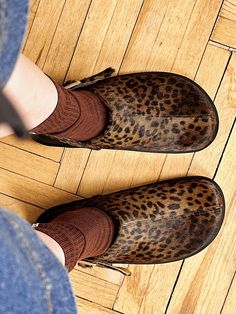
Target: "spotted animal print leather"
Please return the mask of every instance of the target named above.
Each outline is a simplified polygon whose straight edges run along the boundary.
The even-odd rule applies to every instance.
[[[106,72],[103,79],[102,75],[93,77],[83,80],[73,87],[73,90],[87,90],[92,92],[98,96],[109,109],[110,116],[104,133],[97,137],[89,141],[83,142],[77,142],[73,141],[68,138],[58,138],[52,135],[31,133],[33,139],[47,145],[71,147],[85,147],[95,149],[116,149],[155,152],[176,153],[194,152],[202,149],[208,146],[214,139],[217,133],[218,127],[218,114],[212,101],[203,89],[193,81],[183,76],[171,73],[159,72],[150,72],[127,74],[114,77],[106,78],[110,74]]]
[[[113,244],[102,256],[87,259],[92,262],[147,264],[171,262],[189,257],[197,253],[203,249],[213,241],[219,231],[223,221],[225,209],[224,198],[221,190],[215,182],[205,177],[183,177],[159,182],[106,195],[96,196],[88,199],[76,201],[49,209],[38,218],[37,223],[43,223],[50,222],[54,217],[62,212],[76,210],[83,207],[97,207],[105,211],[113,218],[116,228],[116,235]]]

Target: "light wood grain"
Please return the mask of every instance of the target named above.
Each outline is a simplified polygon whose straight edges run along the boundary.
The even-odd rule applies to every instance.
[[[222,7],[213,32],[211,38],[213,40],[218,42],[235,48],[236,46],[236,1],[234,0],[225,0]]]
[[[0,191],[5,194],[19,200],[25,201],[32,204],[46,209],[55,205],[79,199],[79,197],[73,194],[63,191],[51,186],[22,176],[0,168]]]
[[[143,287],[143,283],[137,284],[137,279],[132,275],[131,282],[133,278],[133,284],[128,285],[126,279],[124,281],[119,296],[115,305],[115,309],[118,310],[131,313],[136,313],[136,309],[139,308],[141,313],[154,313],[158,310],[160,314],[164,312],[177,275],[181,265],[181,262],[177,262],[172,265],[174,266],[164,265],[160,268],[157,264],[152,271],[151,269],[152,274],[149,282],[145,284],[145,288],[150,285],[154,288],[146,291],[144,298],[139,298],[142,293]],[[230,53],[226,51],[222,51],[220,48],[209,46],[207,48],[199,69],[199,73],[206,71],[215,71],[215,75],[219,77],[223,75]],[[185,176],[188,172],[189,166],[194,154],[187,154],[173,155],[169,154],[165,160],[160,176],[160,179],[165,179],[180,176]],[[209,75],[208,80],[204,79],[202,84],[199,76],[198,82],[204,87],[204,82],[209,89],[210,86],[210,92],[216,92],[219,85],[218,81],[211,80]],[[133,295],[137,295],[137,298],[133,297],[132,304],[125,302],[126,298],[129,294]],[[220,152],[224,149],[225,138],[221,143],[219,154],[216,157],[215,161],[218,162],[220,156]],[[159,279],[160,277],[160,269],[166,283],[164,287]],[[216,55],[219,50],[219,56],[224,59],[220,64]],[[204,160],[206,164],[209,164],[209,157],[205,156]],[[158,303],[152,302],[157,294],[158,296]],[[201,168],[197,174],[205,175]],[[211,53],[213,48],[214,54]],[[133,289],[137,292],[134,294]],[[210,96],[214,97],[214,93]],[[140,286],[142,290],[138,290]],[[160,290],[162,294],[158,294]],[[219,150],[219,145],[217,149]]]
[[[66,149],[63,155],[60,168],[55,182],[55,187],[65,190],[72,193],[76,193],[78,188],[78,186],[86,166],[87,161],[90,154],[90,150],[88,149]]]
[[[80,79],[84,77],[88,76],[92,74],[98,57],[100,52],[101,46],[105,36],[118,0],[94,0],[91,5],[87,16],[85,22],[83,29],[77,44],[69,70],[67,77],[67,79]]]
[[[43,211],[44,210],[38,207],[27,203],[8,196],[1,193],[0,194],[0,207],[3,207],[15,212],[17,214],[22,218],[23,218],[31,223],[35,222],[37,218]]]
[[[216,167],[222,152],[229,133],[235,118],[236,112],[235,97],[236,75],[235,69],[236,65],[236,56],[234,53],[227,68],[226,72],[215,101],[219,116],[219,130],[216,138],[212,144],[209,147],[198,153],[194,157],[193,162],[189,170],[189,174],[194,175],[201,173],[207,176],[212,176]]]
[[[119,286],[117,285],[89,275],[85,273],[81,272],[77,270],[73,270],[70,274],[70,277],[75,294],[90,301],[94,302],[106,307],[112,308],[115,298],[119,288]]]
[[[79,313],[82,314],[123,314],[120,312],[114,311],[110,309],[106,308],[94,303],[88,301],[78,297],[76,297],[76,301]]]
[[[6,169],[21,175],[32,178],[39,181],[52,185],[54,183],[59,167],[59,163],[53,161],[24,151],[0,142],[0,168]]]
[[[131,277],[125,277],[125,278],[117,296],[117,299],[115,304],[114,309],[118,311],[122,311],[125,313],[139,313],[140,307],[146,294],[148,290],[150,278],[153,273],[154,265],[148,265],[144,266],[138,265],[129,265],[129,269],[131,272]],[[156,301],[155,304],[152,303],[146,308],[146,312],[151,307],[156,307]]]
[[[111,66],[115,68],[119,68],[121,62],[131,35],[143,1],[141,0],[128,1],[116,0],[94,0],[91,5],[87,18],[76,48],[70,67],[67,78],[70,79],[79,79],[85,76],[88,76],[95,72],[103,70],[106,67]]]
[[[137,72],[148,70],[147,68],[148,61],[151,56],[152,49],[157,39],[164,20],[165,16],[172,5],[175,6],[176,0],[171,3],[164,0],[157,1],[155,0],[150,0],[146,2],[145,0],[142,8],[129,44],[127,51],[120,70],[122,73]],[[160,70],[161,64],[156,64],[155,68],[151,68],[150,70]]]
[[[213,154],[206,153],[206,149],[193,155],[193,159],[189,169],[183,164],[181,164],[181,159],[179,159],[178,167],[178,175],[194,174],[197,175],[204,175],[212,177],[216,166],[219,161],[222,152],[227,138],[224,137],[220,139],[217,138],[209,148],[215,149],[215,153]],[[147,292],[141,307],[140,313],[145,313],[145,310],[148,308],[150,312],[157,309],[164,313],[171,291],[174,285],[175,279],[179,271],[182,262],[177,262],[171,267],[172,271],[168,272],[170,265],[163,265],[162,270],[163,278],[167,278],[168,274],[172,274],[167,283],[163,289],[161,282],[156,284],[155,289],[151,290],[149,295]],[[226,51],[222,51],[220,48],[208,46],[202,61],[196,78],[201,85],[205,87],[204,82],[211,92],[216,93],[219,83],[220,82],[212,80],[210,75],[205,77],[201,83],[202,72],[210,72],[214,70],[216,76],[220,77],[223,75],[225,67],[229,58],[230,53]],[[176,160],[176,156],[169,155],[166,160],[161,176],[162,179],[170,176],[170,170],[174,172],[173,165],[171,170],[171,164],[175,164]],[[204,253],[201,253],[190,259],[193,266],[191,267],[198,269],[198,266],[203,257]],[[157,294],[160,289],[162,292],[162,298],[159,297],[158,305],[153,304],[152,306],[147,306],[153,298],[155,294]],[[225,113],[228,117],[227,111],[231,105],[224,101],[226,108],[220,111],[220,119],[221,121]],[[226,81],[221,87],[220,92],[224,94],[224,88],[228,88],[228,84]],[[155,271],[152,277],[151,276],[150,282],[156,282]],[[230,126],[232,123],[232,119],[225,124]],[[218,62],[220,56],[223,59],[222,64]],[[173,309],[173,313],[179,313],[174,307]],[[182,285],[179,290],[179,294],[181,297]],[[219,57],[215,56],[219,53]],[[210,96],[214,97],[214,93]],[[196,172],[192,172],[194,168]],[[159,268],[158,264],[155,268]],[[222,132],[222,135],[227,133]],[[212,55],[212,48],[214,52]],[[179,172],[182,171],[182,174]],[[165,175],[165,171],[167,171]]]
[[[222,0],[205,1],[201,0],[144,0],[61,0],[32,0],[24,53],[60,83],[66,78],[71,79],[88,76],[109,66],[116,67],[116,73],[124,73],[142,71],[173,71],[195,79],[214,98],[217,91],[216,103],[220,117],[220,127],[218,136],[208,148],[196,154],[172,155],[105,150],[98,152],[81,149],[64,149],[44,146],[32,141],[24,141],[11,137],[1,139],[0,174],[0,205],[9,208],[32,223],[43,210],[54,205],[81,198],[71,193],[78,193],[87,197],[96,194],[102,194],[152,182],[157,180],[191,174],[204,175],[212,177],[218,168],[216,180],[223,188],[227,203],[227,215],[220,234],[208,249],[185,261],[172,296],[171,295],[182,262],[161,265],[139,266],[129,266],[133,276],[124,279],[122,274],[106,269],[84,269],[77,266],[71,275],[79,311],[88,314],[112,313],[139,314],[164,314],[169,298],[170,304],[167,313],[219,314],[223,305],[223,314],[235,313],[235,279],[229,288],[235,271],[235,172],[235,126],[225,150],[224,149],[235,117],[236,61],[235,53],[227,64],[232,50],[236,48],[236,35],[235,0],[225,0],[217,19]],[[60,162],[60,168],[53,188],[55,173]],[[211,36],[211,44],[206,44]],[[211,35],[216,19],[217,23]]]
[[[86,16],[91,0],[67,0],[61,14],[58,26],[52,41],[43,69],[46,73],[52,77],[58,82],[62,83],[64,79],[68,69],[72,56],[83,26],[84,20]]]
[[[211,99],[214,99],[217,91],[221,83],[221,80],[224,74],[224,69],[226,69],[228,61],[231,53],[221,47],[218,47],[211,44],[208,44],[196,76],[195,81],[199,84],[204,87]]]
[[[46,60],[47,55],[55,32],[65,0],[62,1],[58,0],[49,1],[45,0],[41,0],[38,7],[36,16],[33,21],[32,26],[28,35],[27,41],[23,50],[24,54],[41,68],[42,68]]]
[[[118,0],[105,36],[96,63],[94,70],[95,73],[100,71],[108,67],[113,67],[117,73],[119,69],[126,50],[138,16],[144,0],[138,0],[128,1]]]
[[[80,78],[100,71],[109,66],[119,68],[135,23],[140,8],[142,4],[142,0],[128,1],[101,1],[97,0],[92,2],[92,4],[90,8],[70,66],[67,78]],[[80,178],[83,173],[83,169],[89,156],[89,150],[78,150],[76,153],[66,150],[58,176],[56,186],[71,192],[76,191],[80,183]],[[99,29],[99,33],[95,38],[94,33],[94,29]],[[96,184],[96,180],[90,184],[92,185]],[[68,160],[70,160],[70,166],[68,166]],[[84,192],[78,191],[79,194]]]
[[[128,50],[121,68],[122,72],[152,70],[161,71],[173,71],[191,77],[195,74],[209,37],[209,33],[213,27],[221,2],[220,0],[216,1],[180,1],[176,0],[171,2],[151,0],[153,1],[145,1],[129,45]],[[148,48],[148,55],[145,53]],[[198,17],[201,16],[200,22]]]
[[[185,32],[181,45],[172,68],[172,71],[191,77],[196,73],[199,63],[204,52],[211,32],[217,17],[220,7],[222,3],[222,0],[215,0],[213,1],[196,1]]]
[[[114,191],[126,189],[132,186],[142,185],[149,182],[156,181],[159,175],[165,157],[164,155],[160,156],[158,161],[156,155],[151,153],[145,153],[122,151],[109,151],[103,150],[99,152],[92,152],[78,190],[78,194],[86,197],[97,194],[106,194]],[[163,162],[157,162],[161,160]]]
[[[193,163],[190,168],[189,174],[195,174],[200,172],[201,174],[209,176],[213,174],[223,150],[224,145],[221,145],[227,140],[227,135],[235,117],[234,99],[235,73],[235,56],[233,56],[227,69],[227,71],[216,99],[216,103],[218,107],[220,115],[220,121],[222,126],[216,139],[212,145],[207,149],[199,153],[195,154]],[[184,275],[186,265],[192,265],[192,268],[186,270],[186,275],[182,280],[182,275],[181,273],[179,284],[174,295],[173,304],[170,308],[170,312],[175,313],[177,305],[180,312],[181,301],[184,302],[186,307],[189,299],[187,298],[183,301],[184,295],[186,298],[187,291],[189,289],[197,289],[196,285],[192,282],[194,277],[189,276],[190,273],[195,274],[194,270],[198,270],[205,257],[206,252],[204,250],[201,254],[191,259],[191,263],[186,262],[183,273]],[[199,278],[199,285],[202,285],[203,276]],[[227,173],[227,171],[224,166],[221,170]],[[197,304],[193,303],[192,308],[193,310]],[[222,174],[221,179],[226,176]],[[184,288],[186,293],[182,293]],[[197,295],[196,295],[194,300],[196,301]],[[227,174],[227,182],[229,178]],[[179,290],[182,292],[178,294]],[[231,187],[235,184],[230,185]],[[228,165],[227,161],[226,165]]]
[[[233,314],[235,313],[236,303],[236,297],[235,299],[236,293],[236,278],[234,273],[234,276],[233,281],[226,299],[221,313],[224,314]]]
[[[40,1],[41,0],[30,0],[29,5],[28,17],[26,29],[25,36],[24,35],[25,42],[27,42],[27,38],[32,26],[34,19],[36,15],[37,11]]]
[[[96,267],[98,266],[92,267],[87,267],[85,268],[77,265],[75,268],[76,269],[81,272],[84,273],[85,273],[96,278],[99,278],[103,280],[108,281],[117,285],[120,285],[122,282],[124,276],[119,272],[106,268]],[[125,267],[123,263],[121,266],[124,267]],[[117,263],[116,266],[118,265]]]
[[[166,305],[169,297],[173,288],[176,277],[179,271],[181,266],[181,262],[175,262],[171,263],[159,265],[155,265],[149,279],[145,293],[140,303],[138,314],[147,314],[162,313],[164,314]],[[132,309],[131,313],[135,313]]]
[[[59,162],[61,158],[63,152],[63,148],[46,146],[40,144],[32,140],[28,139],[20,139],[13,135],[0,139],[0,142],[6,143],[10,145],[35,154],[43,157],[49,159]]]
[[[216,180],[220,185],[224,192],[226,203],[226,215],[224,223],[219,234],[212,244],[200,254],[191,258],[186,260],[175,290],[170,305],[168,313],[184,313],[188,311],[191,313],[209,313],[210,310],[213,313],[220,313],[225,298],[232,278],[236,269],[236,243],[235,234],[236,230],[235,225],[236,214],[235,209],[236,204],[235,200],[236,192],[236,174],[234,153],[236,149],[235,133],[236,127],[235,127],[229,141],[221,163],[217,173]],[[227,188],[231,185],[231,189]],[[226,179],[226,173],[228,174]]]

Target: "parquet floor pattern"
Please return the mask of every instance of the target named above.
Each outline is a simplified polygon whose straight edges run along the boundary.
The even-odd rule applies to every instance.
[[[105,269],[86,269],[77,267],[70,275],[79,309],[81,314],[113,314],[117,313],[134,314],[190,314],[236,314],[236,308],[236,173],[236,127],[235,123],[236,107],[236,0],[51,0],[31,0],[30,15],[23,53],[33,61],[48,74],[59,82],[69,79],[80,79],[100,71],[109,66],[116,68],[116,74],[143,71],[170,71],[185,75],[199,83],[215,101],[220,117],[220,128],[217,138],[207,149],[194,154],[172,155],[117,151],[93,151],[86,149],[69,149],[48,147],[26,140],[22,141],[10,136],[0,140],[0,205],[11,209],[32,223],[42,211],[53,205],[97,194],[103,194],[167,178],[190,175],[204,175],[215,179],[224,191],[227,209],[223,226],[216,240],[206,249],[197,255],[186,260],[168,264],[144,266],[129,266],[133,276],[124,278],[120,273]]]

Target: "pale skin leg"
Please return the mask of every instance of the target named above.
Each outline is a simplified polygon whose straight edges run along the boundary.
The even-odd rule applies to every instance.
[[[57,104],[58,97],[56,88],[52,82],[36,65],[23,55],[21,54],[18,59],[14,69],[8,81],[4,87],[3,93],[11,102],[21,117],[27,129],[29,130],[35,127],[45,120],[54,110]],[[38,236],[49,249],[50,249],[63,265],[65,265],[65,258],[63,250],[57,242],[47,235],[39,231],[35,231]],[[4,125],[0,125],[0,138],[11,134],[12,130],[8,127]]]
[[[64,266],[65,264],[65,257],[64,252],[59,244],[53,239],[49,236],[39,231],[35,230],[35,231],[38,236],[43,242],[53,253],[59,260]]]
[[[58,97],[56,88],[51,80],[32,62],[28,58],[21,54],[18,59],[14,69],[9,79],[3,89],[3,93],[10,101],[12,103],[24,122],[27,129],[29,130],[35,127],[45,120],[54,110],[56,106]],[[0,137],[6,136],[12,133],[12,130],[8,127],[4,125],[0,125]]]

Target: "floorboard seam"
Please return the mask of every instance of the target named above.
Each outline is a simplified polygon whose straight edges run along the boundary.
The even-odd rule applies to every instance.
[[[143,0],[138,13],[137,18],[134,24],[134,26],[130,35],[130,37],[126,46],[126,48],[124,52],[124,54],[120,63],[120,65],[117,70],[117,75],[118,73],[119,75],[120,71],[121,68],[126,55],[129,45],[135,29],[139,18],[144,4],[144,0]]]
[[[213,176],[213,180],[214,180],[217,174],[219,167],[224,155],[225,151],[227,147],[227,145],[229,141],[233,131],[234,127],[236,124],[236,118],[235,118],[230,130],[228,137],[224,146],[224,148],[221,155],[218,163],[216,167],[215,172]]]
[[[53,42],[58,26],[60,22],[61,17],[64,10],[64,8],[66,4],[66,0],[64,0],[64,3],[61,10],[56,26],[52,36],[51,42],[50,42],[47,53],[46,54],[44,62],[42,66],[42,70],[43,70],[47,61],[48,56]]]
[[[167,314],[168,309],[171,301],[172,299],[173,294],[175,290],[176,286],[178,282],[179,277],[181,273],[182,269],[184,265],[185,260],[183,260],[180,267],[179,271],[173,286],[170,296],[168,300],[164,314]]]
[[[68,74],[72,61],[74,57],[77,46],[82,32],[84,28],[84,26],[86,22],[91,6],[92,2],[92,0],[90,0],[90,2],[86,13],[84,18],[83,25],[82,23],[81,29],[78,35],[78,38],[75,44],[73,52],[71,56],[71,58],[68,64],[67,70],[65,72],[63,83],[65,83],[67,79]]]
[[[228,289],[226,294],[225,299],[223,303],[222,307],[220,311],[220,314],[222,313],[224,307],[229,293],[235,277],[236,273],[236,270],[232,278]]]

